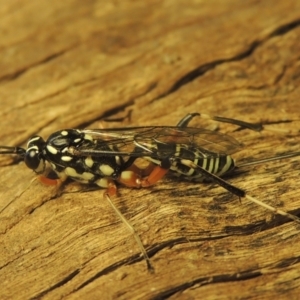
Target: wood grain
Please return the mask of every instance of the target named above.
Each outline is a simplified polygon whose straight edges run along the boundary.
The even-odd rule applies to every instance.
[[[159,125],[174,125],[188,112],[197,112],[263,123],[267,127],[282,128],[283,132],[236,130],[236,126],[195,118],[191,125],[227,133],[244,144],[244,149],[234,156],[240,162],[269,157],[299,150],[300,108],[300,42],[300,4],[298,0],[258,1],[219,0],[209,1],[138,1],[54,0],[8,1],[0,0],[0,26],[2,34],[0,49],[0,145],[25,145],[28,138],[36,133],[44,137],[61,128],[98,128],[102,119],[117,119],[104,125],[108,127]],[[112,200],[140,234],[156,272],[150,274],[133,238],[102,196],[102,190],[70,182],[59,191],[33,180],[34,174],[13,157],[2,155],[0,159],[0,252],[0,299],[275,299],[296,299],[300,292],[300,275],[299,224],[274,214],[244,199],[240,203],[237,198],[215,184],[201,184],[175,179],[169,176],[151,188],[135,190],[119,186],[119,196]],[[249,195],[294,214],[300,215],[299,182],[300,160],[296,157],[240,169],[225,178],[230,183],[247,191]],[[130,119],[125,116],[132,110]]]

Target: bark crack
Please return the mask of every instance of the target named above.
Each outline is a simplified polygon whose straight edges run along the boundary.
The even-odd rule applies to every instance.
[[[176,91],[185,85],[199,77],[203,75],[210,70],[214,69],[217,66],[225,63],[237,61],[241,60],[248,57],[261,45],[266,41],[274,37],[279,35],[283,35],[294,29],[300,25],[300,20],[296,20],[289,23],[283,25],[277,28],[271,33],[266,37],[260,40],[254,40],[244,52],[240,53],[235,56],[231,58],[225,59],[220,59],[201,65],[190,71],[183,76],[178,80],[173,85],[169,90],[164,93],[157,96],[152,102],[156,100],[166,96]],[[281,76],[276,80],[280,80]]]

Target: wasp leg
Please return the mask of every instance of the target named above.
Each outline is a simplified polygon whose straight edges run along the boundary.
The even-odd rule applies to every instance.
[[[48,177],[52,170],[51,169],[47,169],[44,173],[43,175],[38,175],[37,178],[40,182],[46,185],[52,186],[56,186],[59,188],[62,184],[67,179],[67,175],[66,175],[63,173],[56,173],[57,178],[52,178]]]
[[[208,115],[209,114],[192,113],[188,113],[184,118],[180,120],[176,127],[182,128],[187,127],[190,121],[196,116],[198,116],[204,119],[212,120],[224,123],[227,123],[236,125],[242,128],[247,128],[251,130],[261,132],[264,128],[264,126],[260,123],[256,123],[254,124],[239,120],[230,118],[221,117]]]
[[[166,169],[159,166],[155,166],[152,171],[149,175],[149,176],[141,180],[141,187],[148,187],[155,184],[157,182],[164,177],[166,173],[167,173],[169,169]]]
[[[183,128],[187,127],[190,121],[196,116],[200,116],[200,114],[198,113],[190,113],[185,116],[185,117],[180,120],[176,126],[176,127]]]
[[[130,167],[126,168],[126,171],[130,170],[137,174],[141,177],[149,176],[153,170],[156,166],[154,163],[150,162],[147,166],[148,167],[142,168],[138,167],[136,164],[132,164]]]
[[[134,187],[138,188],[143,187],[148,187],[156,183],[163,178],[170,168],[170,163],[168,159],[161,162],[162,166],[158,166],[153,164],[149,164],[149,165],[146,169],[142,169],[135,165],[130,166],[129,168],[122,172],[121,171],[120,177],[116,180],[127,187]],[[144,173],[146,177],[142,176]]]
[[[117,194],[117,188],[113,180],[108,178],[100,178],[94,183],[97,185],[102,188],[104,188],[107,190],[104,193],[104,195],[108,194],[110,197],[118,195]]]
[[[151,172],[148,177],[142,179],[141,183],[141,187],[148,187],[154,184],[158,181],[164,177],[169,170],[171,166],[171,160],[170,158],[166,158],[162,160],[160,166],[156,165]]]
[[[106,192],[103,194],[107,194],[106,193],[110,196],[116,196],[117,194],[117,188],[114,182],[113,181],[109,181],[109,182]]]
[[[111,196],[112,196],[116,195],[117,191],[116,185],[115,184],[112,180],[108,179],[106,179],[107,186],[107,190],[104,192],[103,196],[108,202],[112,208],[121,220],[126,226],[130,232],[134,237],[146,261],[147,267],[149,271],[153,272],[154,270],[153,266],[151,264],[150,259],[142,242],[138,234],[134,228],[121,212],[114,204],[111,200]],[[104,184],[104,182],[101,183]]]
[[[62,182],[62,180],[58,179],[52,179],[42,175],[40,175],[37,177],[40,182],[46,185],[55,186],[60,186]]]
[[[240,127],[241,128],[245,128],[258,132],[260,132],[264,130],[275,132],[288,134],[295,133],[299,133],[299,130],[284,129],[280,128],[275,128],[271,126],[273,125],[264,125],[260,122],[261,123],[251,123],[243,121],[236,119],[229,118],[216,116],[212,116],[208,114],[192,113],[188,113],[184,118],[180,120],[176,126],[177,127],[182,128],[187,127],[190,121],[196,116],[198,116],[202,118],[202,119],[206,119],[215,121],[223,123],[227,123],[235,125]],[[290,122],[292,121],[287,121]]]
[[[200,114],[198,113],[189,113],[177,123],[176,127],[179,128],[186,128],[191,120],[196,116],[200,116]],[[168,136],[170,137],[164,140],[167,142],[176,142],[176,135],[180,133],[179,132],[177,129],[174,129],[174,135]]]

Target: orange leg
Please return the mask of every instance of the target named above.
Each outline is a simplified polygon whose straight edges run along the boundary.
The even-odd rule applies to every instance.
[[[155,184],[158,181],[167,173],[169,169],[161,168],[163,167],[151,165],[151,172],[150,172],[148,177],[143,178],[139,175],[142,173],[143,169],[142,170],[140,169],[136,166],[132,167],[132,166],[128,169],[122,172],[120,176],[117,181],[128,187],[134,187],[138,188],[143,187],[148,187]],[[149,169],[146,171],[150,171],[150,167]]]
[[[113,180],[109,180],[107,189],[104,193],[105,196],[106,194],[110,196],[111,197],[117,195],[117,188]]]
[[[37,177],[40,182],[46,185],[53,185],[57,186],[61,185],[62,181],[63,180],[57,179],[52,179],[45,177],[47,176],[40,175]]]
[[[155,166],[151,173],[150,172],[149,176],[143,179],[142,178],[141,185],[142,187],[146,187],[150,186],[154,184],[164,177],[166,173],[167,173],[169,169],[165,169],[159,166]]]
[[[152,172],[156,165],[150,162],[146,168],[141,168],[134,164],[133,164],[125,170],[128,171],[132,171],[137,174],[141,177],[144,177],[150,175],[151,171]]]

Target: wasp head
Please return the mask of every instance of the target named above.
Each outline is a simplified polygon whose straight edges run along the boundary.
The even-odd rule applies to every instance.
[[[43,152],[45,145],[45,141],[39,136],[34,136],[29,140],[27,144],[27,148],[26,152],[24,156],[24,161],[28,168],[32,169],[33,170],[38,174],[40,174],[44,172],[45,168],[45,160]]]

